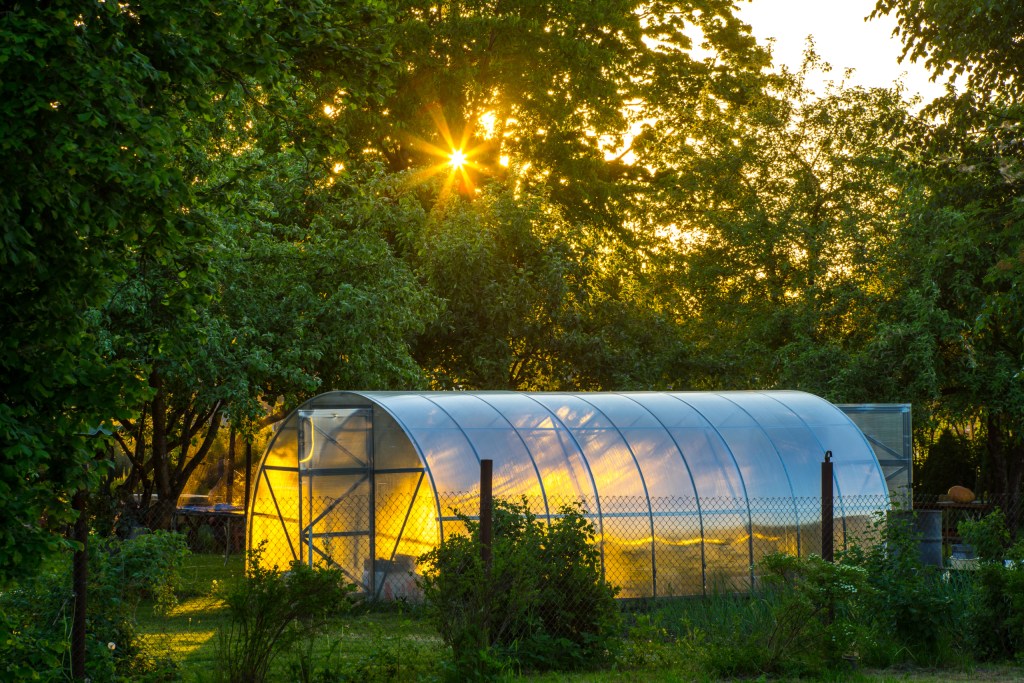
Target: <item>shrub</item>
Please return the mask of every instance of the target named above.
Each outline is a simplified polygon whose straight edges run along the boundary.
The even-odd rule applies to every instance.
[[[265,680],[275,657],[293,649],[299,642],[320,632],[351,607],[351,595],[356,586],[345,580],[342,570],[322,567],[312,568],[298,561],[293,562],[288,571],[282,571],[276,566],[266,568],[261,565],[262,546],[249,552],[246,575],[226,590],[224,597],[228,612],[228,623],[220,629],[218,642],[219,658],[223,666],[217,674],[232,683],[259,683]]]
[[[139,673],[140,650],[135,631],[135,613],[141,598],[152,598],[165,607],[173,603],[173,583],[187,555],[183,538],[175,534],[161,532],[123,541],[113,538],[90,538],[89,555],[87,634],[87,673],[92,681],[106,681]],[[70,677],[70,639],[75,597],[71,585],[71,556],[59,558],[43,572],[0,596],[0,609],[3,631],[0,635],[0,673],[9,674],[0,678],[15,680],[30,678],[62,680]]]
[[[911,518],[880,515],[874,520],[868,537],[839,554],[841,563],[863,568],[867,573],[867,583],[871,590],[863,592],[861,599],[862,613],[869,628],[870,638],[861,643],[861,656],[869,665],[887,666],[909,658],[919,664],[938,664],[958,650],[956,642],[962,630],[958,617],[956,586],[944,580],[937,568],[922,565],[919,558],[918,539],[914,533]]]
[[[603,662],[609,655],[610,646],[618,630],[618,613],[614,598],[616,590],[601,577],[600,554],[594,542],[594,527],[585,517],[579,504],[563,506],[549,526],[538,520],[525,503],[494,500],[492,566],[489,577],[482,563],[478,523],[459,513],[470,535],[451,535],[439,547],[419,558],[426,566],[421,583],[431,614],[445,643],[452,646],[456,678],[479,678],[491,676],[502,669],[575,669]]]
[[[818,672],[839,662],[843,656],[855,653],[863,635],[857,611],[858,601],[866,587],[866,573],[858,567],[830,563],[817,556],[798,558],[783,554],[772,554],[763,558],[757,565],[761,586],[749,595],[715,595],[693,603],[684,619],[683,648],[689,658],[699,663],[703,670],[727,677],[778,673],[799,674]]]
[[[966,520],[959,523],[957,531],[976,549],[980,564],[974,575],[974,599],[970,601],[969,624],[970,643],[973,654],[980,659],[998,659],[1019,656],[1024,652],[1024,541],[1010,546],[1010,536],[1002,510],[998,509],[978,521]]]

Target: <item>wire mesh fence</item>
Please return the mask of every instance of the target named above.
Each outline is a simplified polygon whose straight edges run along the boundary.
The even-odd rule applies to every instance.
[[[177,604],[160,614],[145,605],[139,608],[137,631],[146,648],[158,655],[215,663],[217,631],[227,620],[223,590],[244,575],[246,548],[258,548],[256,560],[263,566],[287,570],[293,562],[338,568],[364,599],[415,604],[421,600],[422,556],[442,539],[468,535],[479,519],[479,501],[475,493],[459,492],[433,497],[420,492],[377,497],[372,506],[366,494],[298,501],[277,500],[278,509],[296,513],[251,518],[246,538],[242,517],[217,514],[175,514],[167,526],[186,535],[193,550],[180,584]],[[541,524],[550,524],[564,514],[566,505],[577,504],[592,529],[592,541],[599,552],[601,577],[617,588],[620,599],[648,599],[747,591],[758,585],[758,560],[776,552],[799,556],[822,553],[821,499],[817,498],[776,498],[768,499],[603,497],[599,499],[526,497],[521,500]],[[833,540],[836,551],[877,542],[877,524],[894,511],[888,496],[836,497]],[[980,518],[998,507],[1004,511],[1016,536],[1021,511],[1017,500],[989,498],[969,505],[930,499],[915,500],[914,508],[941,513],[941,545],[946,558],[961,541],[956,527],[961,520]]]

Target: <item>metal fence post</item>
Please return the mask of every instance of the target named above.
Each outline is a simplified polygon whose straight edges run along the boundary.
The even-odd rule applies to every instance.
[[[481,557],[486,572],[489,576],[492,563],[492,510],[493,506],[492,485],[493,461],[489,459],[481,459],[480,464],[480,525]]]
[[[832,453],[829,449],[825,453],[821,468],[821,490],[822,558],[829,562],[834,562],[834,506]]]

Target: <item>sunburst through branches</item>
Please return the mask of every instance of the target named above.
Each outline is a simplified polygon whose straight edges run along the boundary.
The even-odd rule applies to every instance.
[[[473,124],[467,123],[459,137],[454,136],[440,106],[435,104],[428,109],[441,138],[439,144],[416,138],[411,139],[413,145],[430,156],[436,158],[437,162],[417,172],[411,180],[415,183],[424,182],[430,178],[444,174],[445,178],[441,194],[447,194],[454,190],[469,195],[475,192],[477,185],[476,179],[486,170],[480,159],[488,142],[471,145],[473,134]]]

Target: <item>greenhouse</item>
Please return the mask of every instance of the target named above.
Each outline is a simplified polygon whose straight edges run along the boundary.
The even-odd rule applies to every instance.
[[[551,520],[564,505],[579,501],[594,527],[606,577],[624,598],[700,594],[716,588],[739,589],[757,580],[752,567],[764,554],[780,551],[802,556],[821,552],[821,464],[826,450],[834,454],[835,544],[838,549],[889,503],[887,484],[877,457],[863,434],[844,412],[819,397],[795,391],[749,392],[526,393],[522,392],[338,392],[313,397],[280,424],[257,470],[249,512],[248,547],[262,547],[263,563],[285,565],[294,560],[338,566],[367,593],[388,598],[416,596],[416,559],[451,534],[466,531],[458,514],[478,515],[480,459],[493,460],[493,496],[526,502],[541,520]]]

